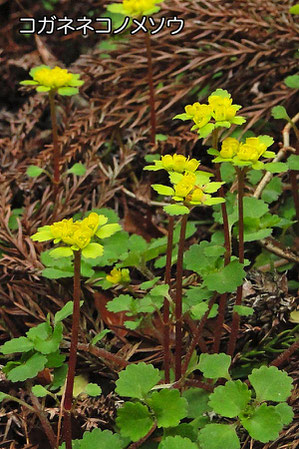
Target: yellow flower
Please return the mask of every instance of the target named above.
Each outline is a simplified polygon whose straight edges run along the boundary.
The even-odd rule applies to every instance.
[[[108,219],[105,215],[100,215],[96,214],[98,213],[92,212],[89,216],[82,220],[81,224],[83,227],[87,227],[90,231],[92,236],[93,235],[95,234],[99,226],[101,226],[107,223]]]
[[[121,14],[132,17],[138,17],[146,15],[150,15],[156,12],[160,9],[156,4],[163,0],[123,0],[123,3],[115,3],[108,5],[107,10],[113,13]]]
[[[226,158],[231,158],[237,154],[237,151],[239,147],[239,142],[238,140],[234,138],[229,137],[225,139],[224,139],[222,143],[220,154],[221,157]]]
[[[168,171],[174,171],[180,173],[182,173],[186,171],[195,172],[197,169],[200,163],[200,161],[193,159],[186,158],[185,156],[178,154],[174,154],[173,156],[169,155],[162,156],[161,158],[162,166],[161,168],[163,168]],[[161,162],[159,161],[154,161],[157,162]]]
[[[201,103],[197,102],[192,105],[188,105],[185,107],[185,111],[191,120],[192,119],[198,128],[202,128],[204,126],[210,121],[212,114],[213,110],[211,106],[209,105],[203,104],[199,104]]]
[[[54,241],[54,243],[58,243],[61,241],[68,244],[72,244],[72,238],[74,233],[78,228],[78,224],[74,223],[72,218],[70,219],[63,219],[62,221],[54,223],[54,224],[50,226],[50,230],[52,234]]]
[[[235,116],[237,112],[241,107],[242,106],[236,105],[232,105],[232,99],[227,97],[221,97],[216,95],[212,96],[210,96],[208,100],[213,109],[213,111],[212,115],[216,122],[221,121],[227,121],[231,122]]]
[[[189,193],[191,192],[195,185],[196,180],[196,176],[192,173],[188,173],[183,176],[183,177],[174,187],[176,196],[182,198],[186,198]]]
[[[80,226],[73,234],[70,242],[65,242],[67,243],[71,243],[72,245],[72,249],[76,250],[85,248],[89,244],[91,240],[92,234],[89,228]]]
[[[127,269],[121,269],[113,268],[110,273],[106,276],[106,280],[113,284],[121,284],[119,283],[125,284],[129,283],[131,279],[130,280],[129,270]]]
[[[260,141],[258,137],[249,137],[251,138],[246,138],[246,139],[245,143],[241,143],[237,152],[237,155],[240,161],[247,161],[256,162],[262,154],[266,151],[267,147],[264,143]]]
[[[190,200],[192,202],[201,202],[204,196],[203,190],[196,186],[195,185],[195,190],[192,192]]]
[[[78,93],[78,88],[84,84],[84,81],[79,79],[81,75],[77,74],[73,74],[64,69],[57,66],[52,69],[49,66],[43,65],[33,68],[29,72],[33,79],[31,80],[23,80],[20,84],[24,85],[28,85],[35,86],[38,92],[57,92],[62,95],[72,95]]]

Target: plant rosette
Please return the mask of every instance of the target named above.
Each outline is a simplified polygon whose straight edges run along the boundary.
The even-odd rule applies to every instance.
[[[84,80],[80,80],[80,74],[73,74],[69,72],[65,69],[55,66],[53,69],[46,65],[41,65],[31,69],[29,73],[33,79],[21,81],[20,84],[35,87],[37,92],[42,92],[57,93],[66,96],[70,96],[78,93],[79,92],[78,88],[84,84]]]
[[[131,17],[135,17],[146,16],[153,14],[159,11],[160,7],[156,5],[164,0],[123,0],[123,3],[113,3],[107,6],[107,10],[110,12],[120,14]]]
[[[159,184],[153,184],[152,187],[158,194],[170,196],[172,200],[180,204],[172,204],[164,207],[165,212],[171,215],[181,215],[188,214],[193,206],[204,205],[213,205],[221,203],[225,201],[223,198],[216,197],[212,197],[211,193],[216,193],[224,182],[209,182],[210,173],[203,172],[185,173],[185,174],[174,172],[170,174],[170,179],[174,187],[171,187]]]
[[[185,113],[176,115],[173,119],[179,119],[184,121],[188,120],[192,120],[194,124],[190,131],[197,130],[200,138],[205,138],[215,129],[219,127],[230,128],[232,124],[240,125],[246,122],[245,117],[237,116],[237,112],[242,106],[234,104],[230,94],[226,90],[218,89],[208,97],[208,104],[202,104],[196,101],[194,104],[185,106]]]
[[[100,244],[92,241],[96,236],[100,239],[107,238],[122,229],[118,223],[106,224],[108,220],[106,216],[91,212],[88,217],[82,220],[73,221],[73,219],[64,219],[49,226],[49,225],[38,228],[38,232],[31,236],[31,240],[41,242],[53,240],[55,244],[62,242],[69,246],[60,246],[54,249],[49,252],[50,256],[54,258],[70,257],[73,256],[73,251],[81,251],[84,258],[95,258],[103,255],[103,246]]]
[[[252,137],[246,138],[245,142],[240,142],[236,139],[231,137],[225,138],[222,143],[220,151],[213,148],[207,150],[209,154],[216,156],[212,161],[216,163],[223,162],[230,162],[235,166],[243,167],[246,166],[256,170],[260,170],[268,167],[263,162],[259,160],[260,157],[269,158],[275,157],[275,153],[266,149],[274,143],[273,138],[267,135],[263,135],[256,137]]]

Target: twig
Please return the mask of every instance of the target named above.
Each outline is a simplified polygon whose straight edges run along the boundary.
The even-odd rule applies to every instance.
[[[275,359],[270,363],[271,366],[275,366],[277,367],[281,366],[283,362],[287,361],[293,353],[297,351],[299,348],[299,338],[298,340],[294,342],[291,346],[282,353]]]
[[[273,244],[270,240],[264,239],[263,239],[258,242],[264,247],[264,248],[276,255],[291,262],[295,263],[299,263],[299,256],[292,252],[287,249],[283,249]]]

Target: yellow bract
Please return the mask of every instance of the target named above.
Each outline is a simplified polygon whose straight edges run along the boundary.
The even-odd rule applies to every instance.
[[[238,158],[243,161],[249,161],[256,162],[262,154],[266,151],[267,147],[265,144],[260,141],[258,137],[251,137],[246,139],[245,143],[241,143],[239,147],[239,149],[237,153]]]
[[[220,153],[221,157],[226,158],[231,158],[237,154],[237,151],[239,147],[239,142],[238,140],[234,138],[229,137],[223,140]]]
[[[183,176],[183,177],[175,186],[175,192],[176,196],[185,198],[193,189],[195,185],[196,181],[196,176],[192,173],[188,173]]]
[[[123,0],[123,8],[126,14],[130,16],[143,16],[146,11],[150,10],[156,6],[157,1],[153,0]]]
[[[113,268],[110,273],[106,276],[106,280],[113,284],[128,283],[129,283],[131,279],[130,280],[129,270],[127,269],[121,269]]]
[[[65,69],[60,68],[56,66],[56,67],[52,69],[43,67],[35,71],[33,76],[33,80],[38,82],[41,85],[48,87],[52,89],[68,86],[72,79],[72,74]]]
[[[232,105],[232,99],[227,97],[223,97],[216,95],[211,95],[208,100],[209,104],[212,108],[213,109],[212,116],[215,120],[217,122],[227,121],[231,121],[235,116],[237,112],[240,108],[240,106],[236,105]]]
[[[213,110],[213,109],[210,105],[202,104],[201,104],[197,102],[192,105],[188,105],[185,107],[185,111],[193,120],[198,127],[199,128],[201,128],[207,124],[210,120],[212,116]]]
[[[168,171],[174,171],[180,173],[182,173],[186,171],[189,172],[195,172],[199,166],[200,162],[195,159],[190,159],[185,157],[185,156],[178,154],[174,154],[173,156],[169,155],[162,156],[161,158],[162,166],[161,168],[163,168]]]

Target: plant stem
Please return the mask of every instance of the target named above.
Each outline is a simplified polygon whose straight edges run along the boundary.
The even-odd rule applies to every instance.
[[[181,369],[182,347],[182,288],[183,266],[184,243],[185,241],[186,227],[188,218],[188,214],[183,215],[181,225],[179,242],[177,264],[176,281],[176,290],[175,313],[175,373],[175,381],[179,380],[181,376]]]
[[[170,383],[170,334],[169,311],[169,302],[168,298],[164,298],[163,311],[163,320],[164,326],[163,333],[164,337],[163,341],[164,347],[164,363],[165,383]],[[171,273],[172,257],[173,238],[174,222],[174,217],[170,215],[169,220],[169,224],[167,244],[166,264],[165,275],[165,284],[168,284],[170,290]]]
[[[215,293],[211,299],[210,298],[208,309],[203,316],[199,324],[195,333],[194,333],[192,341],[189,347],[183,364],[182,370],[182,374],[183,376],[186,372],[193,353],[198,343],[198,341],[201,335],[202,330],[207,320],[209,314],[213,305],[214,304],[217,297],[217,293]]]
[[[282,363],[288,360],[292,354],[298,350],[299,348],[299,339],[296,341],[288,348],[282,353],[274,360],[270,363],[270,366],[274,366],[278,367],[282,365]]]
[[[72,449],[72,440],[71,417],[71,411],[73,395],[73,389],[77,355],[77,351],[79,327],[80,309],[80,275],[81,255],[81,251],[74,251],[74,281],[73,304],[74,302],[73,311],[72,335],[68,368],[64,402],[63,404],[64,412],[64,437],[66,445],[66,449]]]
[[[53,167],[54,171],[53,178],[53,189],[54,201],[56,198],[58,193],[58,189],[60,181],[60,171],[59,167],[60,159],[60,155],[58,139],[58,133],[56,113],[55,106],[55,92],[50,90],[49,94],[50,110],[52,126],[53,146]]]
[[[146,435],[136,442],[132,443],[131,444],[128,448],[129,449],[138,449],[152,434],[155,431],[157,427],[157,422],[155,422],[151,429],[149,431]]]
[[[223,325],[225,317],[226,304],[227,300],[227,294],[225,293],[221,295],[219,302],[219,309],[216,324],[215,334],[212,352],[217,354],[219,350]],[[231,245],[229,224],[226,203],[221,203],[221,208],[223,223],[225,251],[224,262],[225,267],[230,261],[231,253]],[[212,145],[214,149],[218,149],[218,127],[212,133]],[[219,164],[215,164],[216,176],[216,182],[221,182],[222,181],[221,177],[220,166]],[[224,189],[222,185],[219,190],[219,196],[225,199]]]
[[[299,217],[299,194],[297,178],[298,171],[296,170],[290,170],[289,175],[294,203],[296,214],[297,223],[296,226],[298,229]],[[295,126],[294,130],[296,129],[297,130],[296,135],[297,139],[298,139],[296,143],[296,156],[299,156],[299,145],[298,128],[296,127]]]
[[[31,390],[32,386],[31,382],[28,382],[30,393],[30,397],[35,410],[35,412],[39,419],[46,435],[52,448],[53,449],[57,448],[56,447],[56,440],[55,435],[49,421],[48,420],[44,412],[41,408],[40,404],[37,398],[32,392]]]
[[[150,115],[151,129],[151,144],[153,145],[155,144],[156,128],[156,124],[155,101],[154,86],[153,79],[152,56],[151,46],[151,42],[149,33],[145,33],[145,39],[147,55],[148,67],[148,72],[149,96]]]
[[[242,265],[244,262],[244,230],[243,207],[244,188],[245,176],[245,169],[237,168],[238,182],[238,208],[239,246],[239,261]],[[239,328],[240,318],[238,312],[233,312],[233,316],[231,330],[230,338],[228,344],[228,348],[227,353],[232,357],[234,355]],[[235,305],[241,305],[242,297],[243,285],[241,284],[237,289]]]

